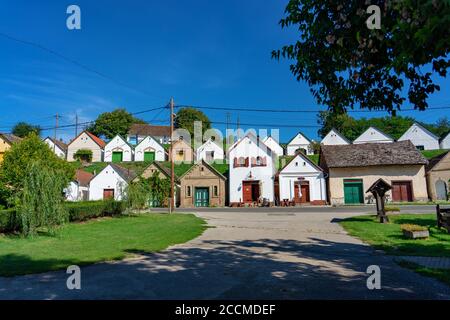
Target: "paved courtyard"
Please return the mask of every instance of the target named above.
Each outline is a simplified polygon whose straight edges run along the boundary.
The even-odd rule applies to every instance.
[[[0,278],[0,299],[229,299],[450,299],[450,287],[398,266],[392,258],[374,250],[346,234],[336,221],[349,216],[360,214],[359,210],[336,211],[329,209],[311,212],[301,209],[293,210],[204,210],[196,214],[206,219],[210,227],[202,236],[189,242],[155,254],[142,255],[122,261],[102,263],[82,268],[82,289],[71,291],[66,288],[67,275],[63,271],[9,278]],[[366,286],[366,270],[369,265],[378,265],[381,269],[381,290],[368,290]]]

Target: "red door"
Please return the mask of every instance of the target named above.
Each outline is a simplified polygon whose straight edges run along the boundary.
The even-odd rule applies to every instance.
[[[252,201],[252,186],[251,182],[243,182],[243,202],[246,203],[251,203]]]
[[[301,185],[301,194],[302,192],[301,199],[301,203],[309,203],[310,201],[310,197],[309,182],[303,182]]]
[[[114,199],[114,189],[104,189],[103,192],[103,199]]]
[[[394,202],[411,202],[412,200],[412,191],[411,182],[409,181],[403,181],[399,182],[393,182],[392,185],[392,197]]]

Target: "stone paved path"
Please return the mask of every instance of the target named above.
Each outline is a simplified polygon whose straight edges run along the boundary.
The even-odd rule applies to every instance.
[[[347,235],[337,222],[350,214],[324,213],[298,213],[254,212],[250,213],[226,211],[198,213],[214,228],[207,229],[203,235],[189,242],[158,253],[142,255],[127,260],[95,264],[82,268],[82,290],[68,290],[66,286],[67,274],[62,271],[0,279],[0,299],[450,299],[450,287],[434,279],[422,276],[396,264],[393,257],[383,255],[358,240]],[[368,290],[366,269],[371,265],[378,265],[381,270],[381,290]]]
[[[401,256],[396,259],[415,263],[422,266],[435,269],[450,269],[450,258],[446,257],[431,257],[409,256]]]

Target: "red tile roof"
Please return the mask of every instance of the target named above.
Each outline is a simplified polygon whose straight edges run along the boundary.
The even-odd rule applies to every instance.
[[[89,183],[94,176],[94,175],[90,173],[80,169],[79,168],[76,172],[76,176],[75,180],[79,183],[80,186],[88,186]]]
[[[105,142],[101,139],[93,134],[87,131],[85,131],[88,136],[101,147],[104,148],[106,146],[106,142]]]

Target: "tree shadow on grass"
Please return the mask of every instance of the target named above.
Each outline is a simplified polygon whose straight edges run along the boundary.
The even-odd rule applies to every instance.
[[[273,239],[219,241],[215,240],[204,241],[200,247],[180,246],[160,252],[143,254],[140,258],[82,267],[82,290],[67,290],[65,283],[67,276],[63,271],[23,277],[7,278],[0,278],[0,298],[9,299],[25,298],[32,299],[52,298],[57,299],[420,299],[450,298],[450,288],[438,284],[430,279],[421,277],[410,271],[402,269],[395,264],[390,257],[375,254],[373,250],[365,245],[311,238],[304,241]],[[0,257],[0,266],[4,263],[26,264],[41,263],[50,267],[57,263],[68,266],[74,261],[43,260],[35,261],[26,256],[10,255]],[[368,290],[366,284],[367,277],[366,270],[369,265],[379,265],[382,271],[382,290]],[[143,253],[136,248],[131,247],[124,251],[130,253]]]

